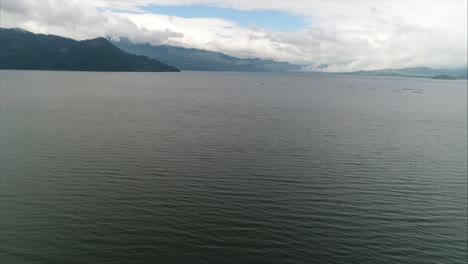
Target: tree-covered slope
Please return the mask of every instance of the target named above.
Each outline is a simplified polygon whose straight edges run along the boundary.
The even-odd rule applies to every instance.
[[[302,71],[302,66],[279,61],[256,59],[242,59],[226,55],[222,53],[196,49],[191,49],[164,45],[160,46],[155,46],[148,44],[135,44],[127,39],[122,39],[118,41],[113,41],[114,45],[127,52],[135,54],[147,56],[161,61],[165,63],[169,63],[182,70],[207,71],[232,71],[255,72],[297,72]]]
[[[0,69],[51,70],[103,71],[147,71],[151,72],[166,71],[180,71],[176,68],[162,63],[154,59],[127,53],[116,47],[105,38],[98,38],[89,40],[79,41],[58,36],[52,35],[36,34],[19,29],[10,29],[0,28]]]

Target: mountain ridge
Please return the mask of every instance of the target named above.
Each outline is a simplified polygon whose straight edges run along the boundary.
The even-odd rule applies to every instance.
[[[307,71],[305,65],[293,64],[285,62],[255,58],[246,58],[242,59],[219,52],[190,48],[179,47],[166,45],[152,45],[148,43],[136,44],[131,41],[127,38],[121,38],[117,40],[110,41],[118,47],[127,52],[146,56],[157,59],[163,62],[171,61],[174,65],[182,70],[217,71],[235,71],[258,72],[323,72],[321,71]],[[366,71],[344,72],[336,72],[340,74],[363,75],[385,76],[408,77],[433,78],[438,79],[444,75],[450,76],[447,79],[467,79],[466,68],[446,69],[438,69],[427,67],[409,67],[407,68],[385,69]]]
[[[467,73],[468,71],[466,67],[452,68],[442,68],[418,67],[409,67],[407,68],[401,68],[393,69],[391,68],[378,70],[368,71],[359,71],[344,73],[342,74],[359,75],[387,76],[404,77],[417,77],[421,78],[444,79],[467,79],[468,75]]]
[[[125,37],[120,39],[111,41],[114,45],[127,52],[139,55],[143,55],[165,62],[171,61],[173,65],[182,70],[205,71],[230,71],[253,72],[302,72],[302,65],[292,64],[285,62],[255,58],[239,58],[219,52],[199,49],[179,47],[166,45],[152,45],[148,43],[135,44]]]
[[[164,45],[154,46],[147,43],[143,44],[134,44],[128,39],[122,38],[118,41],[111,41],[107,38],[101,37],[79,41],[54,35],[37,34],[18,28],[0,28],[0,69],[49,70],[105,71],[177,71],[184,70],[217,71],[266,72],[309,72],[304,65],[293,64],[285,62],[255,58],[238,58],[218,52]],[[335,72],[339,74],[378,76],[413,77],[451,80],[456,79],[468,79],[467,67],[438,69],[427,67],[413,67],[411,68],[386,69],[367,71],[343,72]]]
[[[79,41],[55,35],[36,34],[22,29],[14,29],[0,28],[0,69],[44,70],[65,70],[88,71],[122,71],[161,72],[176,72],[181,70],[176,68],[146,57],[127,53],[116,47],[106,39],[102,37]]]

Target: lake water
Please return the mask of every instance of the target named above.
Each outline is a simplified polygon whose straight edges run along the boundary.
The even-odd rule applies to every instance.
[[[379,77],[298,74],[184,72],[180,73],[129,73],[1,71],[1,117],[0,258],[3,263],[378,263],[467,263],[467,82],[459,81]]]

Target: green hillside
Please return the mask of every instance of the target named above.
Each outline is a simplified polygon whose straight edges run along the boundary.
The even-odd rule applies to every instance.
[[[141,71],[156,72],[163,71],[167,72],[172,71],[180,71],[176,68],[162,63],[154,59],[127,53],[117,48],[105,38],[98,38],[89,40],[79,41],[54,35],[34,34],[30,32],[19,29],[10,29],[0,28],[0,69],[48,70],[65,70],[88,71]]]

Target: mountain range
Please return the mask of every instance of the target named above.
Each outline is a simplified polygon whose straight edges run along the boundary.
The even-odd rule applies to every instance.
[[[361,75],[388,76],[403,77],[418,77],[422,78],[443,79],[467,79],[467,71],[468,71],[466,67],[462,68],[441,69],[437,69],[426,67],[411,67],[413,68],[392,69],[388,69],[369,71],[359,71],[348,73],[346,74]]]
[[[304,72],[305,65],[293,64],[287,62],[283,62],[253,58],[241,59],[218,52],[197,49],[193,49],[163,45],[152,45],[148,43],[138,44],[133,43],[127,38],[111,41],[114,45],[127,52],[150,57],[174,66],[182,70],[205,71],[233,71],[256,72]],[[467,79],[467,68],[443,69],[435,69],[427,67],[412,67],[414,68],[388,69],[369,71],[358,71],[345,74],[360,75],[392,76],[399,77],[413,77],[443,79]]]
[[[53,35],[36,34],[20,29],[12,29],[0,28],[0,69],[47,70],[105,71],[166,71],[166,72],[183,70],[204,71],[232,71],[255,72],[305,72],[304,65],[254,58],[238,58],[218,52],[163,45],[156,46],[146,43],[137,45],[124,37],[117,41],[107,39],[102,37],[93,39],[80,41]],[[424,67],[415,67],[399,69],[388,69],[369,71],[359,71],[342,74],[381,76],[414,77],[440,79],[467,79],[467,68],[439,69]]]
[[[114,45],[123,50],[130,53],[146,56],[174,66],[182,70],[201,71],[230,71],[253,72],[299,72],[303,71],[303,66],[286,62],[253,58],[242,59],[227,55],[222,53],[198,49],[191,49],[187,48],[163,45],[154,46],[148,43],[136,44],[125,38],[121,38],[120,40],[112,41]]]
[[[146,71],[150,72],[163,71],[167,72],[180,71],[176,68],[162,63],[157,60],[124,52],[112,44],[105,38],[97,38],[88,40],[80,41],[53,35],[36,34],[20,29],[10,29],[0,28],[0,69],[48,70],[65,70],[88,71]]]

